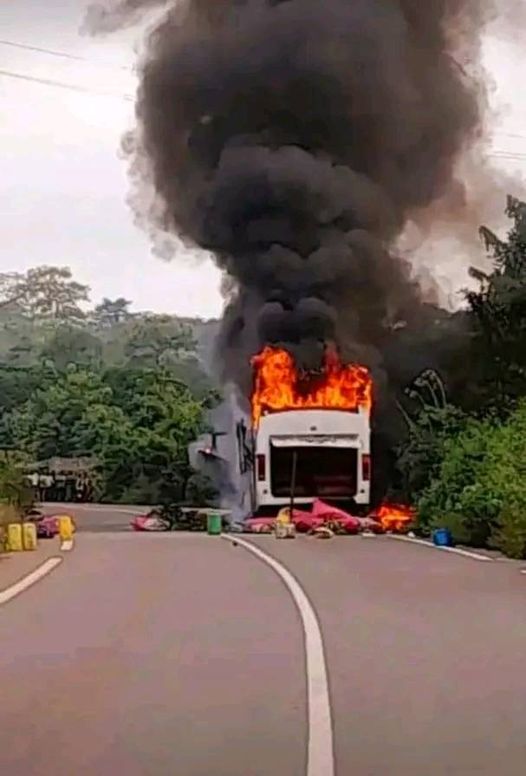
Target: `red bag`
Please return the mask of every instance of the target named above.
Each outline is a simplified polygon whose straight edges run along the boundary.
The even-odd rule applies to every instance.
[[[360,519],[344,511],[328,504],[327,504],[319,499],[316,499],[313,504],[312,511],[312,516],[323,520],[323,522],[332,521],[336,521],[342,523],[348,531],[354,530],[358,531],[360,528]]]

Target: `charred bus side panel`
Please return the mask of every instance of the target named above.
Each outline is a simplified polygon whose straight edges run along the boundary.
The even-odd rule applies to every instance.
[[[270,413],[261,417],[259,425],[253,436],[253,478],[251,500],[253,513],[270,513],[290,504],[292,460],[296,452],[295,502],[299,505],[307,505],[317,498],[364,507],[368,506],[370,498],[370,425],[369,414],[366,410],[350,411],[327,409],[305,409]]]

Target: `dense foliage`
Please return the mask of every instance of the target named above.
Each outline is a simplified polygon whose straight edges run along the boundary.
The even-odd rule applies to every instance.
[[[206,410],[214,400],[215,389],[204,367],[214,322],[182,320],[169,316],[130,312],[130,302],[122,298],[115,300],[105,299],[92,310],[87,305],[90,290],[75,281],[69,269],[50,267],[0,277],[0,448],[28,462],[44,461],[56,456],[67,458],[89,456],[97,460],[96,495],[101,499],[146,503],[184,499],[191,473],[186,447],[203,429]]]
[[[426,531],[443,525],[450,528],[456,541],[468,544],[494,546],[514,557],[526,558],[526,205],[510,197],[507,212],[512,221],[512,228],[505,242],[484,227],[481,235],[494,261],[492,273],[472,272],[480,286],[478,290],[466,294],[468,306],[465,314],[470,337],[446,376],[452,389],[449,403],[438,376],[423,375],[408,389],[408,402],[403,409],[408,428],[407,438],[399,450],[398,465],[405,496],[419,506],[421,528]]]
[[[449,526],[459,541],[480,545],[490,544],[516,557],[523,557],[526,550],[526,401],[523,401],[504,423],[487,420],[470,419],[461,433],[447,441],[439,471],[420,498],[421,519],[431,527],[442,525]]]

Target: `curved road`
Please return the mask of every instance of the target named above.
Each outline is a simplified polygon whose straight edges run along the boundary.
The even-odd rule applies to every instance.
[[[288,590],[273,570],[240,546],[202,535],[138,535],[122,532],[130,517],[122,509],[81,507],[75,512],[80,528],[76,549],[51,575],[0,609],[0,773],[10,776],[293,776],[305,776],[307,743],[306,669],[301,621]],[[261,536],[250,541],[280,561],[298,579],[317,612],[324,638],[333,716],[336,775],[343,776],[523,775],[526,759],[526,694],[526,580],[512,563],[484,563],[386,539],[336,539],[327,543],[304,538],[288,543]]]

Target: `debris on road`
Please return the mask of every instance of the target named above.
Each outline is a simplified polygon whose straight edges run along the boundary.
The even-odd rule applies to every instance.
[[[209,516],[213,515],[217,523],[221,519],[222,531],[236,531],[268,535],[272,534],[279,538],[292,538],[297,534],[325,536],[326,532],[318,529],[328,529],[332,535],[376,535],[386,533],[406,533],[414,521],[415,513],[411,508],[398,505],[383,504],[378,510],[364,517],[352,514],[320,499],[314,499],[309,512],[305,509],[285,507],[280,510],[277,515],[249,517],[240,525],[230,526],[228,520],[230,512],[226,510],[213,509],[209,507],[190,507],[177,504],[163,507],[135,517],[131,520],[130,525],[133,530],[139,532],[160,532],[177,531],[206,532],[209,527]]]
[[[44,515],[40,513],[30,515],[29,521],[35,524],[38,538],[52,539],[60,534],[60,520],[67,516],[71,523],[71,531],[73,534],[76,530],[76,525],[74,519],[69,515],[59,514],[61,515]]]
[[[329,539],[334,537],[335,533],[328,527],[324,526],[315,529],[314,534],[315,538],[320,539]]]
[[[210,507],[191,507],[174,504],[151,510],[145,514],[134,517],[130,522],[130,527],[137,532],[206,532],[208,528],[208,518],[212,515],[221,522],[222,531],[228,527],[227,517],[231,514],[228,510],[214,509]]]
[[[160,532],[169,530],[167,523],[161,520],[161,518],[151,513],[147,515],[138,516],[132,519],[130,523],[133,530],[139,532]]]
[[[290,509],[286,508],[279,512],[275,525],[275,535],[277,539],[288,539],[295,538],[296,534],[296,528],[290,517]]]
[[[275,530],[280,519],[280,515],[287,515],[287,519],[293,524],[297,533],[315,535],[319,529],[328,528],[333,535],[354,535],[367,531],[375,533],[383,533],[383,528],[380,522],[372,517],[358,517],[316,498],[312,505],[311,511],[299,509],[293,509],[291,517],[289,508],[282,509],[277,517],[256,517],[247,519],[244,525],[246,530],[251,533],[271,533]]]

